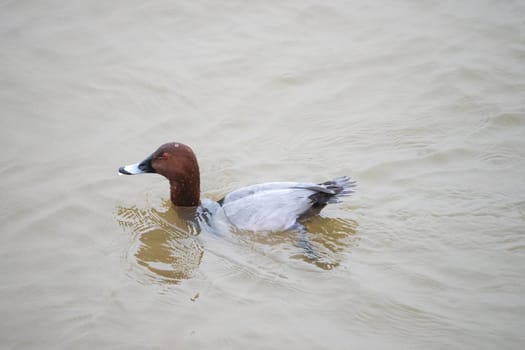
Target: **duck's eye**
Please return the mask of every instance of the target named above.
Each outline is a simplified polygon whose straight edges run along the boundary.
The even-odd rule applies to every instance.
[[[157,159],[162,160],[164,160],[168,158],[169,156],[170,155],[166,152],[163,153],[157,156]]]

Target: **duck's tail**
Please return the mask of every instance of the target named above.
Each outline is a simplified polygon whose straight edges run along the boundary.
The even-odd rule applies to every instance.
[[[357,186],[356,181],[347,176],[341,176],[343,177],[338,177],[330,181],[326,181],[318,185],[322,186],[331,191],[333,191],[333,195],[328,198],[327,199],[326,203],[338,203],[341,201],[341,197],[349,196],[355,192]]]
[[[312,205],[311,208],[301,215],[303,219],[319,213],[327,204],[337,203],[341,202],[342,197],[348,196],[355,192],[356,182],[349,177],[343,176],[316,185],[305,187],[303,188],[314,191],[309,197]]]

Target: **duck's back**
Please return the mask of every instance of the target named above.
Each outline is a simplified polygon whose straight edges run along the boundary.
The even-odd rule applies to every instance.
[[[328,203],[338,202],[340,197],[351,194],[356,184],[347,177],[342,177],[320,184],[289,182],[277,182],[258,184],[242,188],[232,192],[220,201],[224,215],[230,223],[239,229],[248,230],[274,231],[285,230],[296,224],[298,219],[310,212],[318,212]]]

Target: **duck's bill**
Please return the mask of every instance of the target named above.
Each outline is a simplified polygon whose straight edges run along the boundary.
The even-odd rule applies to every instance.
[[[119,176],[120,175],[134,175],[148,173],[154,173],[156,172],[152,167],[151,163],[152,157],[150,156],[142,162],[124,166],[121,166],[118,171]]]
[[[146,173],[140,169],[139,166],[140,163],[136,163],[136,164],[127,165],[125,166],[121,166],[118,171],[118,174],[121,175],[133,175]]]

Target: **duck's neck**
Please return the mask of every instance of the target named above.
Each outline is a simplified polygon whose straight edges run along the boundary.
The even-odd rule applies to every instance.
[[[185,207],[197,207],[200,203],[200,181],[198,176],[193,178],[187,176],[186,179],[176,180],[170,180],[170,195],[172,203],[176,206]]]

